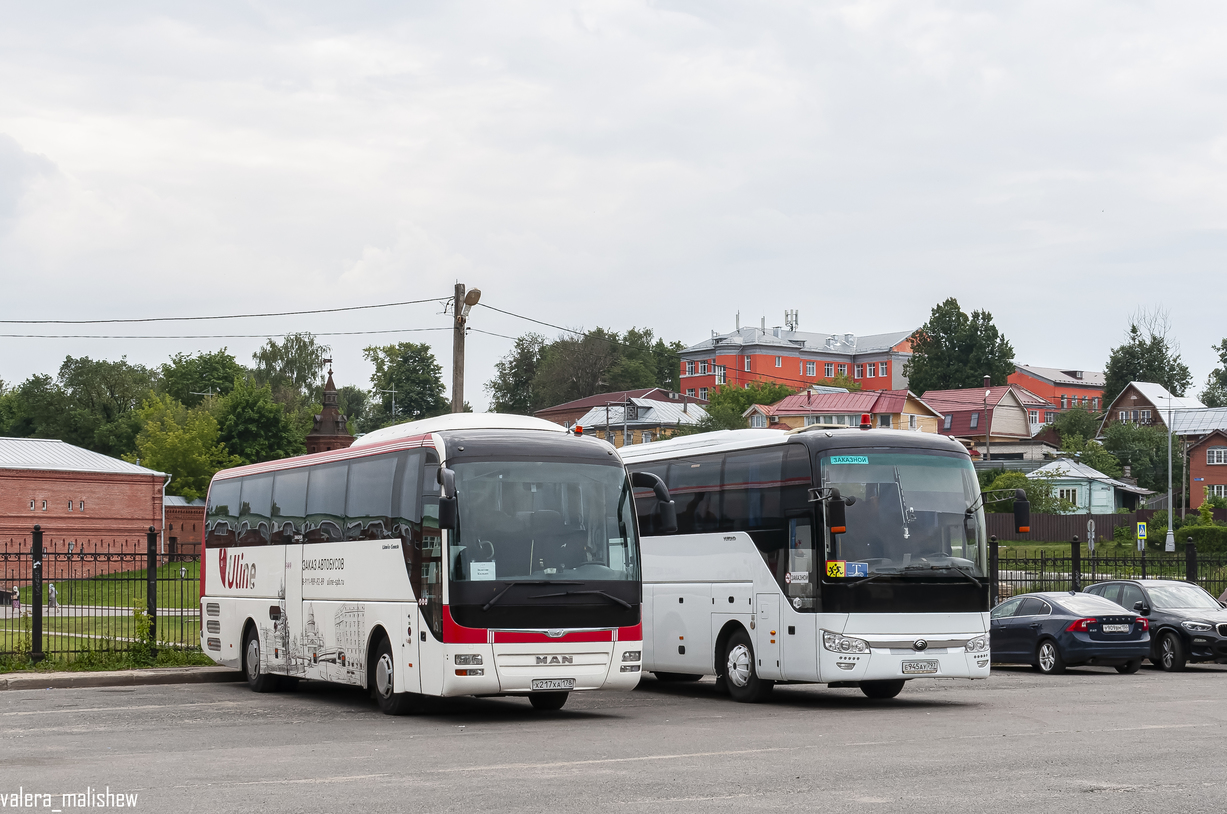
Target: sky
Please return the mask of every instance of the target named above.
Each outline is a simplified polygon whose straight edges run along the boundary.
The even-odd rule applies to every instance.
[[[284,311],[449,297],[456,281],[482,290],[482,303],[566,327],[645,328],[688,345],[742,323],[782,325],[785,309],[798,309],[801,330],[862,335],[919,327],[937,302],[955,296],[965,310],[988,309],[1024,364],[1100,371],[1138,309],[1165,308],[1198,393],[1217,357],[1209,347],[1227,336],[1223,274],[1227,242],[1227,5],[1129,2],[1042,3],[808,2],[476,2],[6,3],[0,34],[0,319],[111,319]],[[0,338],[0,381],[54,372],[67,354],[159,365],[170,355],[227,347],[245,364],[268,334],[401,331],[329,337],[338,384],[370,384],[363,347],[400,341],[429,342],[450,379],[451,333],[440,303],[435,302],[335,315],[101,326],[0,325],[0,333],[172,336],[164,339]],[[466,396],[480,410],[487,404],[482,386],[517,334],[550,330],[479,306],[471,318],[468,338]]]

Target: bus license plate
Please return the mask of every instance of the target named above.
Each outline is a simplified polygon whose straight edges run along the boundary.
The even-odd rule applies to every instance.
[[[1128,633],[1131,629],[1131,625],[1127,624],[1104,624],[1102,628],[1103,632],[1108,633]]]
[[[926,674],[938,672],[938,660],[921,660],[919,661],[906,661],[902,662],[902,672],[905,674]]]
[[[531,690],[536,691],[573,690],[575,683],[575,679],[571,678],[564,678],[562,679],[534,679],[531,683]]]

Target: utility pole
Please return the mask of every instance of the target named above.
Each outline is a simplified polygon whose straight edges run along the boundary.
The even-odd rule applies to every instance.
[[[1172,410],[1171,395],[1168,394],[1168,414],[1167,418],[1168,440],[1168,470],[1167,521],[1168,525],[1165,543],[1165,551],[1175,552],[1175,544],[1173,526],[1173,519],[1172,456]]]
[[[394,423],[397,415],[396,406],[396,390],[394,384],[391,389],[381,389],[377,388],[378,392],[383,393],[390,393],[392,397],[391,406],[391,413]]]
[[[456,283],[453,302],[454,327],[453,342],[453,370],[452,413],[464,412],[464,387],[465,341],[467,317],[472,306],[476,305],[480,299],[481,293],[479,289],[466,290],[464,283]]]
[[[985,447],[986,445],[985,458],[986,461],[991,459],[991,425],[989,419],[989,398],[992,390],[986,389],[984,398],[985,434]],[[984,386],[987,388],[991,386],[991,379],[987,374],[984,378]]]

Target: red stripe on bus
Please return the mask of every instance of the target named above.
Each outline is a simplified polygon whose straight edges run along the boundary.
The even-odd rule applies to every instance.
[[[599,630],[595,631],[574,631],[559,637],[551,637],[544,633],[532,631],[494,631],[494,643],[571,643],[594,642],[609,642],[613,640],[612,630]]]
[[[443,643],[468,644],[486,644],[488,640],[488,629],[464,627],[458,624],[452,618],[449,606],[444,605],[442,609],[443,623]]]
[[[619,642],[630,641],[642,641],[643,637],[642,625],[641,623],[632,627],[622,627],[618,629],[617,639]]]

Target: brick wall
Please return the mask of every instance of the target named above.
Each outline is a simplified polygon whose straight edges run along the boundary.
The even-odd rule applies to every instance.
[[[205,516],[205,506],[166,506],[166,536],[167,542],[166,553],[199,556],[200,552]]]
[[[18,537],[28,537],[35,523],[41,525],[45,533],[68,539],[88,540],[134,538],[142,541],[150,525],[160,532],[162,525],[162,504],[163,478],[159,476],[22,470],[0,470],[0,541]]]

